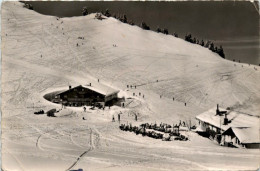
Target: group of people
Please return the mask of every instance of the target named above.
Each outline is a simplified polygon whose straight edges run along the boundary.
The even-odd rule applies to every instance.
[[[163,134],[155,132],[156,131],[146,131],[146,129],[142,127],[141,128],[136,126],[132,126],[132,124],[122,124],[119,126],[120,130],[125,131],[133,132],[137,134],[136,135],[140,134],[144,136],[146,136],[157,139],[161,139],[163,138]]]
[[[146,136],[157,139],[162,139],[164,141],[171,141],[171,137],[174,136],[175,136],[174,140],[176,140],[187,141],[188,139],[189,138],[183,135],[181,135],[178,131],[178,134],[177,134],[169,129],[170,131],[171,132],[166,132],[164,133],[169,133],[168,137],[164,137],[165,135],[166,134],[155,132],[158,131],[156,128],[160,126],[157,126],[156,127],[156,123],[154,128],[151,123],[151,125],[147,124],[149,123],[143,124],[140,127],[134,126],[133,127],[131,123],[129,124],[122,124],[119,126],[120,130],[125,131],[133,132],[137,134],[135,135],[141,134],[142,136]],[[164,124],[161,123],[160,125],[161,128],[165,126],[167,129],[167,127],[171,127],[170,125]],[[149,129],[153,129],[153,127],[156,131],[146,130]],[[163,132],[162,130],[161,132]]]
[[[135,85],[136,86],[130,85],[131,86],[127,85],[127,89],[128,88],[130,87],[131,89],[134,88],[136,89],[137,86]]]
[[[120,110],[120,113],[118,115],[118,122],[120,122],[120,120],[121,116],[119,115],[123,114]],[[112,118],[112,122],[115,122],[115,118],[113,114]],[[135,121],[137,121],[137,114],[135,114]]]

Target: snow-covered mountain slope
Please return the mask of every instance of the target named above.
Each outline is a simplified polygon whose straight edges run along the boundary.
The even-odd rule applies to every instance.
[[[140,114],[140,122],[161,121],[172,123],[192,119],[198,114],[205,111],[219,103],[222,108],[232,106],[236,109],[255,115],[259,115],[260,89],[260,70],[258,66],[232,62],[224,59],[209,50],[198,45],[191,44],[181,39],[171,36],[143,30],[138,27],[122,23],[112,17],[102,20],[95,19],[95,14],[79,17],[63,18],[59,19],[52,16],[45,16],[24,8],[20,2],[3,2],[2,7],[2,88],[3,167],[9,170],[46,170],[42,165],[48,160],[47,170],[65,170],[82,154],[88,154],[87,159],[83,159],[76,165],[94,170],[119,170],[123,168],[127,170],[142,170],[149,167],[154,170],[163,169],[172,169],[173,163],[177,169],[212,169],[221,168],[254,169],[258,163],[259,155],[256,151],[241,151],[219,147],[206,140],[191,134],[193,141],[184,144],[177,142],[169,144],[118,131],[118,125],[109,123],[113,114],[122,111],[129,114],[123,115],[122,122],[132,122],[131,111]],[[41,107],[45,110],[59,106],[43,100],[44,93],[54,90],[62,90],[70,84],[74,86],[97,81],[97,79],[104,83],[121,90],[122,94],[129,96],[134,92],[144,94],[146,98],[136,97],[137,101],[131,104],[131,108],[125,110],[115,107],[110,111],[95,111],[85,114],[80,109],[72,108],[67,117],[49,118],[45,116],[36,116],[32,114],[36,107]],[[248,159],[239,166],[231,163]],[[126,89],[127,85],[137,85],[136,89]],[[84,122],[80,118],[87,115],[88,120]],[[227,166],[224,161],[231,161]],[[163,160],[165,165],[161,166]],[[214,155],[214,158],[208,157]]]
[[[239,103],[241,104],[254,101],[259,99],[260,86],[257,86],[260,81],[260,76],[259,71],[254,70],[254,66],[246,64],[237,64],[223,59],[216,54],[201,46],[188,43],[181,39],[161,34],[151,31],[146,31],[136,26],[132,26],[123,23],[113,18],[109,18],[101,21],[94,18],[94,14],[83,17],[79,17],[65,18],[58,20],[54,17],[44,16],[23,8],[17,8],[17,6],[10,6],[10,11],[5,10],[7,5],[3,5],[3,11],[8,13],[2,17],[3,64],[8,59],[12,59],[12,63],[22,61],[26,64],[45,67],[52,69],[51,74],[57,74],[61,77],[69,77],[68,73],[78,82],[88,83],[88,75],[103,80],[122,89],[126,88],[126,84],[133,85],[142,85],[137,88],[149,90],[166,97],[170,98],[174,97],[178,101],[205,107],[211,107],[218,103],[225,107]],[[77,38],[84,37],[84,40]]]

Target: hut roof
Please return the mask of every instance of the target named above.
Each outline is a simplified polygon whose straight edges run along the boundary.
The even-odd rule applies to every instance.
[[[93,91],[103,95],[106,96],[110,96],[108,95],[114,94],[119,92],[120,91],[108,86],[101,83],[97,83],[93,84],[93,83],[90,85],[91,84],[87,85],[80,85],[65,91],[58,93],[57,95],[65,93],[70,90],[80,87],[82,87]]]
[[[251,116],[247,114],[238,112],[237,111],[227,110],[227,117],[229,121],[232,121],[226,125],[223,124],[224,122],[225,115],[216,115],[216,108],[213,108],[209,110],[197,116],[196,115],[196,119],[207,123],[221,129],[225,131],[226,130],[231,127],[253,127],[258,125],[259,123],[259,118],[255,116]],[[226,109],[221,109],[220,107],[220,111],[224,111]]]
[[[103,84],[99,83],[94,83],[96,84],[91,84],[91,86],[89,85],[80,85],[83,87],[99,93],[103,95],[108,96],[112,94],[118,93],[120,91],[113,88]]]
[[[224,135],[230,135],[234,134],[239,140],[240,142],[245,144],[250,143],[260,143],[260,133],[259,128],[255,127],[230,127],[230,128],[226,130],[223,134]]]

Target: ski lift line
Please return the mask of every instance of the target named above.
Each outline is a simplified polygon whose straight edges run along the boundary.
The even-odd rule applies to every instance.
[[[175,55],[183,56],[187,56],[189,55],[185,55],[173,53],[158,51],[156,51],[152,50],[154,51],[150,51],[148,52],[158,53],[166,55],[167,55],[171,56],[169,55],[177,56]],[[147,50],[143,49],[132,48],[126,47],[119,47],[121,48],[131,50],[142,51],[146,53],[147,53]],[[194,56],[188,56],[191,57],[196,57]]]

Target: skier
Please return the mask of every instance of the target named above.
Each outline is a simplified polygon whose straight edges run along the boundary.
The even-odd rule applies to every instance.
[[[118,120],[120,123],[120,114],[118,114]]]
[[[137,122],[137,114],[135,114],[135,119]]]
[[[113,114],[112,121],[113,122],[115,122],[115,119]]]
[[[180,119],[179,126],[182,126],[181,121]]]
[[[83,110],[84,108],[84,112],[86,112],[86,107],[84,105]]]

